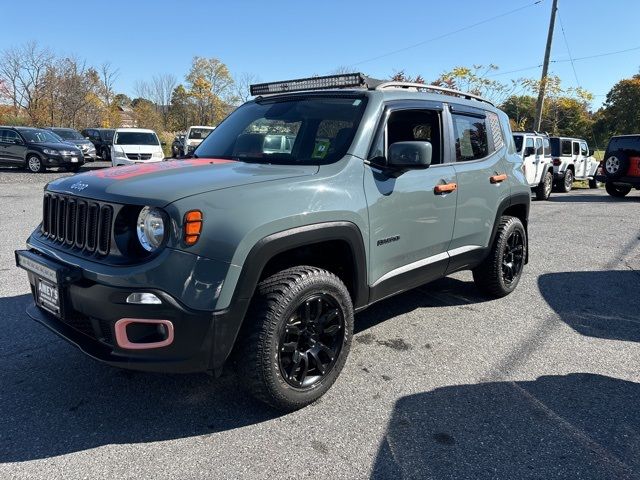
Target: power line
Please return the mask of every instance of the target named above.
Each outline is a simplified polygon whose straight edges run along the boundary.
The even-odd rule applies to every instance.
[[[366,63],[393,55],[411,49],[421,46],[426,44],[476,27],[492,21],[515,13],[541,3],[545,0],[536,0],[536,1],[515,9],[509,11],[472,24],[440,35],[408,46],[357,62],[350,65],[351,67]]]
[[[572,56],[570,48],[568,43],[561,16],[562,15],[558,14],[560,26],[564,41],[572,68],[577,85],[581,88],[581,85],[577,73],[575,66],[575,62]]]
[[[597,54],[588,56],[578,57],[571,59],[551,60],[550,63],[563,63],[580,61],[589,59],[598,58],[615,55],[632,51],[640,50],[640,46],[614,51]],[[538,65],[526,67],[521,68],[504,72],[500,72],[487,75],[487,77],[506,75],[512,73],[540,68],[543,65],[539,64]]]

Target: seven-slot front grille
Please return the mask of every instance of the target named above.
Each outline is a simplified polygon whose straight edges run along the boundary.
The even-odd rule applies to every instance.
[[[72,196],[49,193],[45,193],[43,203],[43,217],[41,231],[48,238],[70,248],[77,248],[91,254],[104,255],[109,254],[113,217],[113,206],[99,203],[91,200],[78,198]]]
[[[141,153],[137,154],[126,154],[128,159],[133,160],[147,160],[151,159],[152,154],[146,153]]]

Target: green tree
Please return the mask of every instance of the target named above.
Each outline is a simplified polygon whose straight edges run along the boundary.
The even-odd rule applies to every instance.
[[[597,119],[595,128],[601,138],[605,139],[613,135],[636,133],[640,131],[640,110],[638,107],[640,104],[640,74],[636,74],[630,79],[624,79],[618,82],[608,93],[602,109],[595,114]]]

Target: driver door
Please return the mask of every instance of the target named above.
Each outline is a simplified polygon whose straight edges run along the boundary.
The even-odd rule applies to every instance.
[[[457,195],[456,172],[451,162],[449,149],[443,148],[443,114],[441,102],[394,102],[388,105],[381,121],[364,174],[364,187],[370,222],[369,250],[370,254],[369,278],[372,300],[376,300],[397,292],[408,289],[442,276],[446,270],[449,258],[447,251],[452,238],[455,218]],[[432,162],[428,168],[407,171],[396,177],[384,168],[388,145],[404,141],[429,141],[432,146]]]

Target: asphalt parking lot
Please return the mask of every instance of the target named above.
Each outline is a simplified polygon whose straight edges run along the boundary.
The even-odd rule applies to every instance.
[[[15,267],[13,254],[40,220],[42,188],[46,182],[64,173],[35,174],[0,168],[0,453],[0,478],[231,478],[412,478],[493,479],[550,478],[613,479],[640,478],[640,192],[633,192],[624,200],[611,199],[603,190],[576,190],[568,194],[554,194],[548,202],[532,202],[530,225],[530,262],[516,292],[501,300],[489,301],[477,293],[467,271],[377,304],[356,316],[356,338],[346,366],[332,390],[315,405],[285,416],[248,397],[230,371],[217,380],[206,375],[173,376],[122,371],[98,364],[27,317],[24,311],[30,299],[26,274]]]

